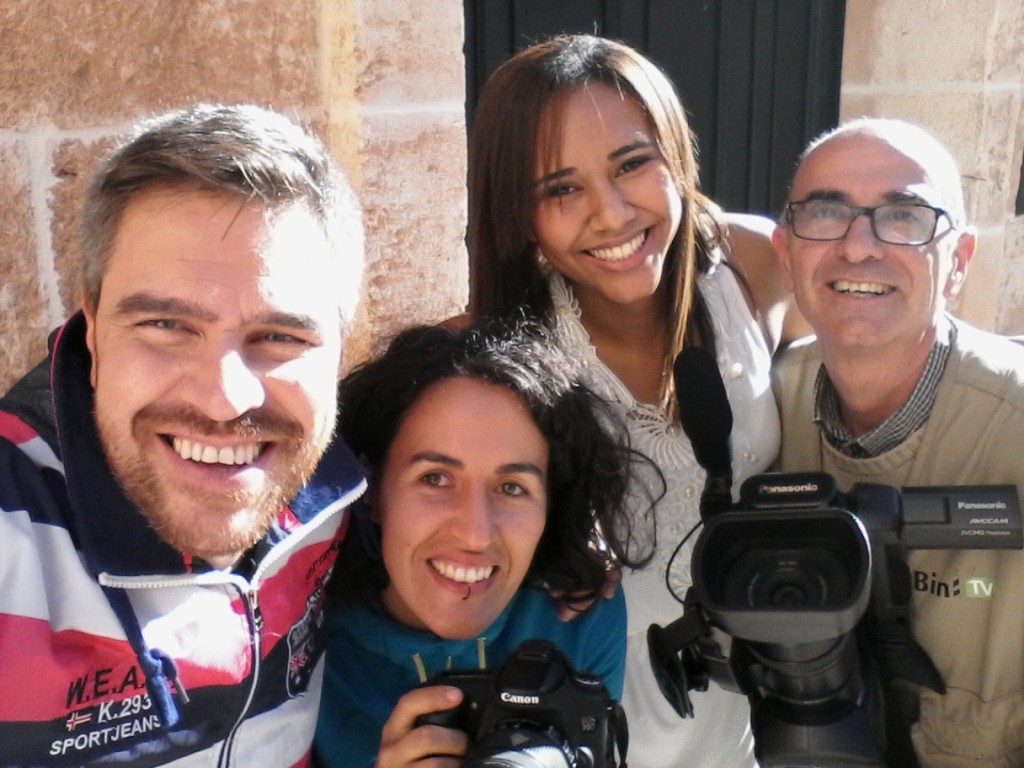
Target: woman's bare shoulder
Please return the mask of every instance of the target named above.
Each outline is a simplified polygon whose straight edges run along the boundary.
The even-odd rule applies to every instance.
[[[772,243],[772,235],[776,223],[765,215],[725,212],[722,216],[728,248],[729,261],[744,278],[754,305],[767,326],[770,346],[774,348],[795,338],[811,333],[811,329],[797,309],[785,275]]]

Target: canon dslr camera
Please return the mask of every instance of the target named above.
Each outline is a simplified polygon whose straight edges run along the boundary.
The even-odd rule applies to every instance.
[[[463,764],[467,768],[487,767],[520,768],[617,768],[616,748],[625,762],[626,728],[624,714],[598,677],[575,671],[569,661],[547,640],[525,640],[497,670],[446,671],[432,678],[426,685],[448,685],[460,688],[464,695],[459,707],[419,717],[416,725],[433,724],[465,731],[470,736],[470,747]]]

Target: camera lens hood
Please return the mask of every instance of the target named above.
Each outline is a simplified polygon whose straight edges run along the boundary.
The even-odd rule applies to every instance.
[[[754,642],[795,645],[831,640],[852,630],[866,611],[870,595],[871,573],[871,551],[866,531],[855,515],[843,509],[795,509],[732,511],[710,517],[697,540],[692,559],[693,582],[699,601],[713,623],[734,637]]]

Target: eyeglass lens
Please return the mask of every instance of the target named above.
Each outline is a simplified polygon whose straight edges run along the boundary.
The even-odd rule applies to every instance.
[[[880,240],[892,244],[920,245],[929,242],[934,236],[939,213],[933,207],[909,203],[888,204],[869,208],[855,207],[831,200],[810,200],[790,205],[793,233],[800,238],[816,240],[837,240],[845,237],[856,216],[863,213],[869,216],[874,235]]]

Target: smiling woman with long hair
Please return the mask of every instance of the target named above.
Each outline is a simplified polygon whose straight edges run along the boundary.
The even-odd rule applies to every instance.
[[[789,298],[770,243],[771,221],[725,213],[701,192],[692,138],[683,109],[669,80],[654,64],[627,45],[589,35],[560,36],[521,51],[497,69],[484,86],[476,109],[470,144],[470,245],[472,270],[471,315],[508,316],[523,312],[552,328],[559,344],[586,367],[586,382],[624,417],[633,445],[658,462],[669,488],[658,506],[655,556],[646,568],[623,572],[629,619],[629,645],[623,702],[630,720],[632,764],[640,768],[660,766],[740,766],[754,763],[746,699],[715,687],[695,700],[696,721],[682,721],[660,694],[647,658],[646,631],[651,622],[668,623],[682,614],[681,599],[689,585],[690,539],[665,578],[673,552],[699,522],[698,502],[705,477],[678,422],[676,394],[672,374],[673,362],[684,347],[705,347],[718,363],[734,415],[732,450],[736,483],[768,467],[778,449],[779,425],[769,380],[770,357],[780,341],[802,330],[789,311]]]

